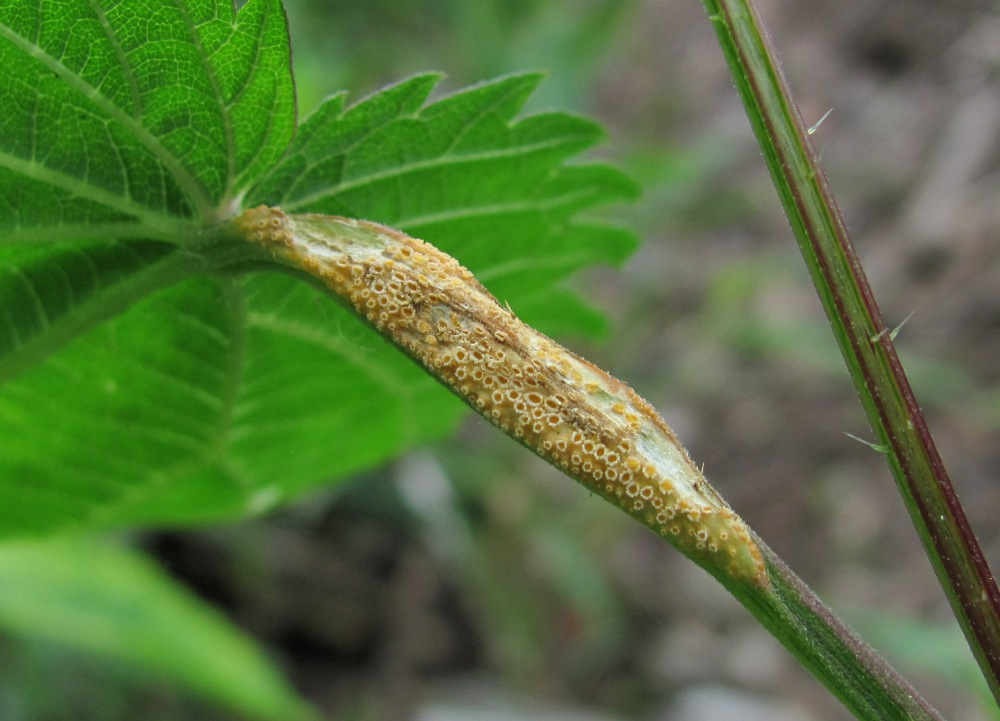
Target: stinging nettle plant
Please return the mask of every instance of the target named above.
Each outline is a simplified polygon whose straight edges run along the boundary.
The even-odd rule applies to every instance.
[[[602,138],[599,126],[567,113],[518,114],[540,78],[535,73],[505,77],[430,101],[438,76],[414,76],[349,106],[343,93],[330,98],[298,126],[286,20],[279,0],[252,0],[240,9],[212,0],[60,3],[20,0],[0,7],[0,91],[6,108],[0,138],[0,396],[0,536],[0,622],[14,631],[44,635],[147,665],[248,714],[267,719],[312,715],[246,642],[185,596],[165,603],[164,579],[130,553],[91,542],[36,540],[122,528],[203,523],[254,514],[451,431],[464,408],[440,383],[499,428],[656,532],[713,575],[861,719],[932,719],[939,715],[811,594],[714,491],[662,419],[630,388],[538,332],[533,327],[588,328],[589,311],[555,285],[584,266],[622,261],[635,245],[629,232],[586,218],[597,206],[634,197],[634,185],[613,167],[576,158]],[[876,429],[932,554],[993,689],[997,689],[997,594],[930,442],[793,106],[748,3],[705,2],[818,287]],[[128,642],[110,617],[102,634],[73,635],[92,615],[72,616],[57,600],[60,587],[101,604],[126,602],[156,623],[136,623]],[[214,665],[180,642],[172,624],[202,630],[223,653]],[[330,302],[331,297],[404,352],[396,352]]]

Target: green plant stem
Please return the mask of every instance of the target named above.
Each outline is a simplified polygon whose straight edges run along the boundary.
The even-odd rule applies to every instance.
[[[426,244],[384,226],[349,219],[317,215],[288,215],[275,208],[261,207],[248,211],[234,221],[233,230],[277,263],[305,275],[423,365],[425,369],[496,426],[612,504],[642,522],[715,577],[860,718],[869,721],[938,721],[941,717],[874,652],[845,627],[773,553],[763,545],[710,487],[666,424],[624,384],[577,357],[517,319],[453,259]],[[514,404],[523,396],[537,406],[552,409],[543,426],[506,411],[515,406],[497,389],[531,377],[529,392],[516,387]],[[494,365],[477,365],[494,358]]]
[[[922,542],[978,662],[996,699],[1000,698],[1000,594],[952,486],[905,375],[829,187],[808,138],[808,134],[750,0],[703,0],[716,31],[786,212],[876,436],[881,445]]]
[[[839,619],[762,541],[756,539],[764,559],[769,582],[766,586],[742,584],[717,576],[733,595],[818,679],[828,687],[857,718],[867,721],[910,720],[942,720],[941,716],[880,656]]]

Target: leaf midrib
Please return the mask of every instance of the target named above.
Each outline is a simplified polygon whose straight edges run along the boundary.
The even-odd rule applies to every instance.
[[[189,276],[203,267],[204,261],[197,256],[175,251],[160,260],[149,264],[127,278],[92,295],[56,319],[45,318],[45,332],[35,334],[10,352],[0,356],[0,386],[20,373],[30,368],[87,331],[116,316],[136,302]]]
[[[190,225],[190,221],[185,221],[171,215],[152,211],[148,206],[134,202],[124,195],[110,192],[76,177],[60,172],[40,163],[22,158],[0,151],[0,167],[5,167],[25,177],[38,180],[77,196],[131,216],[128,221],[123,220],[121,224],[136,225],[132,218],[139,220],[140,225],[133,235],[143,235],[147,237],[168,239],[176,243],[179,224]]]
[[[40,47],[13,31],[8,25],[0,23],[0,36],[6,39],[54,73],[84,97],[92,101],[107,114],[110,119],[123,125],[173,176],[185,191],[198,217],[210,217],[212,205],[202,185],[172,153],[136,119],[112,102],[95,88],[82,80],[79,76],[47,53]],[[80,186],[91,187],[77,178],[77,184],[67,188],[79,194]],[[131,214],[139,216],[148,214],[130,209]]]
[[[197,56],[200,62],[204,73],[211,85],[219,112],[222,117],[222,126],[226,149],[227,173],[227,186],[223,197],[230,197],[231,187],[234,180],[235,166],[234,140],[230,112],[230,107],[224,100],[224,95],[217,75],[202,42],[202,38],[190,16],[184,3],[178,2],[177,8],[184,20],[193,44],[198,50]],[[199,215],[206,218],[210,216],[211,205],[206,198],[204,207]],[[233,22],[234,31],[238,22]]]
[[[505,149],[459,154],[446,154],[432,159],[391,166],[389,170],[365,174],[338,184],[325,191],[303,196],[294,201],[282,204],[284,209],[289,212],[294,212],[309,205],[354,189],[364,187],[390,178],[403,176],[415,172],[472,163],[526,156],[542,151],[583,142],[584,135],[570,137],[562,136],[549,141],[524,144]],[[320,163],[310,163],[302,174],[304,176]]]

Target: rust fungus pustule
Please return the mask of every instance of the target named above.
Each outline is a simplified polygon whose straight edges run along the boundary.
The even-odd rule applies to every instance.
[[[629,387],[520,321],[500,303],[459,262],[427,243],[376,223],[319,215],[287,215],[277,209],[262,207],[245,212],[234,223],[244,238],[273,252],[276,258],[321,280],[367,321],[413,357],[487,419],[598,494],[611,501],[705,565],[727,575],[765,584],[766,576],[760,551],[745,524],[709,485],[668,426],[653,409]]]

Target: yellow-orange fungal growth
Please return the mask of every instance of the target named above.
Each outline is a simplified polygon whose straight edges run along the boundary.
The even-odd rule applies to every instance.
[[[714,571],[762,584],[767,582],[760,551],[744,523],[707,483],[667,425],[632,389],[520,321],[454,259],[424,242],[378,224],[320,215],[288,216],[277,209],[262,207],[244,212],[235,222],[235,229],[248,240],[269,250],[276,258],[321,280],[353,309],[493,423],[597,493],[668,538],[683,551]]]

